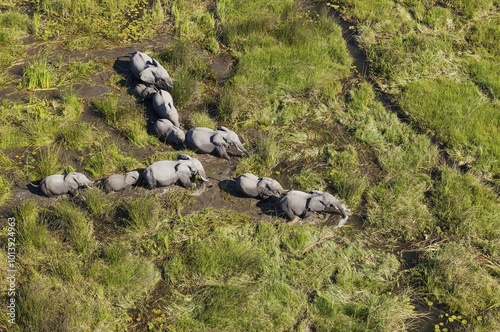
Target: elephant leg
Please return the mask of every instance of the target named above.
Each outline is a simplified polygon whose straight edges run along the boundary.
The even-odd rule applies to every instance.
[[[214,151],[215,155],[225,159],[230,160],[230,156],[228,155],[227,150],[223,147],[215,147]]]
[[[288,208],[284,208],[286,209],[283,209],[284,214],[285,213],[289,220],[293,220],[296,216],[292,210]]]
[[[193,185],[192,184],[190,177],[184,174],[179,174],[179,180],[182,185],[187,188],[189,188]]]
[[[78,194],[78,190],[76,189],[70,188],[68,191],[69,194],[73,197],[77,195]]]
[[[305,219],[306,218],[310,217],[312,214],[312,212],[308,210],[307,210],[300,216]]]

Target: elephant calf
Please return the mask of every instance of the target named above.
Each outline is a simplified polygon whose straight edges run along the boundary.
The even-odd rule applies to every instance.
[[[207,181],[205,172],[201,162],[197,159],[184,154],[178,154],[178,161],[167,160],[155,162],[145,169],[141,176],[141,181],[148,187],[152,189],[159,187],[167,186],[178,183],[185,187],[192,187],[192,177],[198,174],[203,181]]]
[[[40,191],[47,197],[51,197],[65,194],[76,195],[80,187],[88,187],[93,184],[84,174],[76,172],[72,172],[65,175],[52,175],[48,176],[42,180],[38,186]]]
[[[234,147],[239,151],[249,156],[249,152],[245,149],[238,136],[235,132],[223,126],[219,126],[216,131],[209,128],[199,127],[191,129],[186,135],[186,145],[191,149],[199,153],[205,153],[214,155],[225,159],[230,160],[227,150],[230,146]]]
[[[270,178],[264,177],[258,177],[250,173],[246,173],[241,175],[235,179],[236,184],[236,188],[239,192],[247,197],[251,197],[261,199],[267,199],[274,196],[277,197],[281,196],[284,192],[284,190],[278,181]]]
[[[158,91],[155,87],[146,86],[145,84],[139,83],[134,86],[131,90],[132,93],[138,97],[142,99],[149,100],[153,98],[154,96]]]
[[[170,120],[176,127],[180,127],[178,112],[173,103],[173,99],[169,92],[161,90],[153,95],[152,102],[153,107],[156,112],[160,118]]]
[[[307,193],[296,190],[291,190],[279,200],[278,205],[281,211],[283,211],[290,220],[295,218],[297,216],[301,218],[307,218],[314,212],[318,212],[323,211],[327,208],[332,208],[341,214],[344,219],[343,223],[345,223],[347,216],[345,209],[340,202],[329,193],[318,191],[314,191]]]
[[[125,189],[130,186],[135,185],[138,181],[140,175],[138,171],[132,171],[125,174],[113,174],[109,176],[103,181],[103,185],[106,191],[109,192],[116,191],[120,191]]]
[[[158,119],[154,125],[154,130],[157,136],[162,140],[171,145],[178,146],[183,146],[185,139],[185,135],[184,131],[180,128],[176,126],[170,121],[167,119]]]

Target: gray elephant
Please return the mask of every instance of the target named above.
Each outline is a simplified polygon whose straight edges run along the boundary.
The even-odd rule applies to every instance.
[[[248,156],[249,152],[245,149],[238,136],[235,132],[223,126],[219,126],[216,131],[209,128],[201,127],[194,128],[187,132],[186,137],[186,145],[191,149],[199,153],[207,153],[230,160],[227,150],[231,146]]]
[[[155,87],[144,85],[146,84],[139,83],[134,86],[131,90],[133,94],[142,99],[149,100],[153,98],[154,96],[158,91]]]
[[[136,51],[132,55],[130,62],[130,69],[133,75],[137,78],[141,80],[142,82],[152,84],[156,86],[165,88],[173,86],[173,82],[170,76],[163,66],[154,59],[153,59],[144,53]]]
[[[308,193],[296,190],[290,191],[279,200],[278,205],[281,211],[283,211],[289,219],[294,219],[295,217],[306,218],[310,216],[314,212],[319,212],[323,211],[327,208],[332,208],[341,214],[344,220],[343,223],[347,220],[347,215],[345,210],[341,203],[337,199],[327,192],[315,191]]]
[[[84,187],[88,187],[94,183],[87,178],[84,174],[76,172],[72,172],[65,175],[56,174],[48,176],[42,180],[38,186],[40,191],[47,197],[51,197],[65,194],[69,194],[73,196],[77,194],[79,188]]]
[[[178,161],[167,160],[155,162],[148,167],[146,169],[141,175],[141,183],[152,189],[159,187],[168,186],[174,184],[179,184],[188,188],[192,186],[192,177],[198,174],[203,181],[207,181],[205,172],[201,162],[197,159],[184,154],[178,154]]]
[[[239,192],[247,197],[251,197],[261,199],[267,199],[271,197],[279,197],[285,192],[280,183],[272,178],[262,177],[258,177],[250,173],[246,173],[241,175],[235,179],[236,184],[236,188]]]
[[[180,127],[179,120],[178,112],[173,103],[173,99],[169,92],[165,90],[161,89],[153,96],[152,101],[153,107],[156,112],[160,118],[167,119],[171,121],[175,126]]]
[[[125,174],[113,174],[107,177],[103,182],[104,189],[108,192],[116,191],[120,191],[126,189],[126,188],[136,184],[139,180],[140,174],[138,171],[132,171]]]
[[[169,144],[176,146],[183,146],[185,139],[185,135],[184,131],[180,128],[174,125],[170,120],[166,119],[158,119],[154,125],[154,130],[157,136],[163,141]]]

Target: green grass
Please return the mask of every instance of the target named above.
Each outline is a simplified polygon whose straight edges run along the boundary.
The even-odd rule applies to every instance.
[[[93,0],[35,2],[26,16],[27,4],[6,0],[0,15],[0,64],[4,88],[0,105],[0,200],[18,221],[18,330],[201,331],[408,331],[422,325],[421,314],[430,312],[432,321],[443,323],[439,330],[499,331],[498,314],[499,270],[498,179],[495,112],[498,108],[497,1],[341,0],[324,7],[325,1],[308,5],[288,0],[252,1],[228,0],[208,2],[130,0],[98,3]],[[252,156],[232,160],[226,169],[232,176],[247,172],[279,179],[289,189],[324,189],[346,202],[363,226],[351,222],[341,229],[315,222],[296,224],[264,214],[242,212],[239,199],[223,193],[221,205],[196,211],[200,197],[190,197],[191,191],[176,187],[146,193],[143,188],[111,195],[98,188],[83,189],[74,198],[44,199],[10,186],[14,183],[34,181],[51,174],[80,170],[94,179],[142,168],[158,160],[175,160],[179,153],[147,134],[144,104],[126,95],[125,77],[111,69],[114,58],[105,56],[121,43],[128,49],[137,40],[168,69],[175,82],[172,94],[185,128],[223,124],[237,131]],[[366,54],[376,86],[353,75],[352,61],[337,21],[320,7],[331,8],[355,24],[356,40]],[[113,92],[97,100],[83,99],[70,87],[95,81],[97,74]],[[216,71],[228,56],[232,75],[222,83]],[[10,329],[4,312],[0,314],[0,330]],[[245,201],[252,210],[262,208],[256,200]],[[414,262],[406,261],[406,251],[417,254]],[[1,224],[0,238],[6,241],[8,230]],[[381,103],[378,90],[386,91],[387,101]],[[168,33],[174,38],[157,43]],[[52,57],[63,48],[66,56]],[[91,117],[96,109],[103,118]]]
[[[328,163],[331,167],[331,171],[329,173],[329,181],[340,195],[346,199],[351,210],[355,210],[360,204],[364,193],[369,184],[368,176],[362,173],[360,169],[360,162],[355,149],[351,144],[340,150],[336,150],[331,147],[327,147],[328,159]]]
[[[130,97],[122,101],[119,96],[114,94],[92,101],[97,110],[104,118],[107,124],[118,130],[123,137],[133,144],[139,147],[144,147],[148,145],[159,144],[153,136],[148,134],[146,130],[146,121],[144,111],[135,104],[134,99]]]
[[[500,154],[500,148],[497,143],[500,138],[500,117],[497,103],[489,101],[482,96],[475,85],[467,82],[458,82],[445,78],[433,80],[423,80],[409,85],[401,97],[401,105],[404,111],[411,115],[415,120],[434,131],[439,138],[454,150],[458,150],[464,155],[470,157],[470,160],[455,160],[461,164],[469,164],[483,172],[496,174],[500,173],[500,165],[498,161]]]
[[[32,62],[24,68],[23,73],[23,78],[21,82],[21,86],[25,88],[33,90],[38,89],[48,89],[53,87],[55,79],[55,71],[50,64],[46,58],[42,58]]]
[[[84,159],[83,164],[84,170],[96,177],[101,177],[106,174],[115,173],[125,173],[140,166],[140,163],[133,157],[125,155],[117,144],[106,144],[104,142],[98,145],[91,155]]]
[[[447,169],[442,169],[430,196],[432,207],[439,219],[441,228],[446,232],[452,234],[458,234],[468,242],[479,247],[492,257],[500,255],[500,247],[497,240],[500,235],[499,231],[500,215],[500,203],[495,194],[480,183],[477,178],[469,174],[461,174],[455,171]]]
[[[450,243],[435,251],[431,251],[427,253],[422,267],[424,275],[424,288],[433,298],[439,302],[448,304],[451,311],[455,316],[462,316],[466,323],[467,328],[476,331],[487,331],[497,329],[500,324],[498,317],[499,300],[497,295],[500,290],[500,285],[498,281],[498,275],[492,274],[489,269],[480,263],[481,255],[474,248],[458,243]]]
[[[0,13],[0,44],[1,48],[0,55],[0,68],[5,68],[11,65],[18,60],[18,58],[24,55],[24,48],[21,41],[28,33],[31,23],[28,15],[15,11],[10,10]]]

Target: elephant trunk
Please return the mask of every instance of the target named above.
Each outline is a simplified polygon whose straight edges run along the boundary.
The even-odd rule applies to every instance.
[[[250,154],[244,147],[241,143],[237,144],[235,146],[237,150],[243,153],[247,156],[250,156]]]
[[[335,203],[333,206],[341,215],[343,219],[344,217],[344,220],[347,216],[346,212],[344,208],[340,202],[339,203]]]

